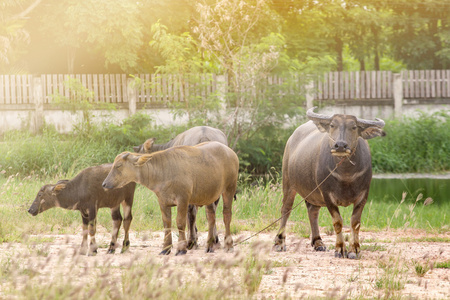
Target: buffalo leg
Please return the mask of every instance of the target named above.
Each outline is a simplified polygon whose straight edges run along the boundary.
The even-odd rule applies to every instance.
[[[177,207],[177,219],[176,217],[177,227],[179,232],[179,236],[177,250],[176,255],[185,255],[187,252],[187,244],[185,231],[186,227],[186,219],[188,207],[188,205],[181,205],[179,204]],[[186,203],[187,201],[188,200],[184,201],[178,201],[178,203]]]
[[[188,207],[188,215],[187,213],[188,222],[189,238],[187,247],[189,250],[192,249],[196,249],[198,248],[198,244],[197,240],[198,240],[197,236],[196,217],[198,209],[199,208],[195,205],[191,205],[191,203]]]
[[[305,202],[307,207],[308,215],[310,223],[311,233],[311,246],[317,251],[326,251],[326,248],[320,236],[318,221],[319,212],[321,207]]]
[[[230,227],[232,216],[232,207],[233,199],[235,194],[235,190],[236,188],[234,186],[234,190],[225,192],[222,196],[223,200],[223,217],[225,228],[225,236],[224,243],[225,249],[228,253],[229,252],[233,250],[233,240],[231,236],[231,231]]]
[[[97,252],[98,245],[97,247],[95,236],[96,232],[96,216],[97,212],[95,208],[91,208],[93,209],[89,209],[89,217],[88,230],[90,237],[90,242],[88,255],[95,255]]]
[[[325,201],[327,203],[327,207],[331,215],[333,223],[333,226],[336,234],[335,257],[343,258],[347,257],[347,253],[344,239],[342,231],[343,225],[343,220],[340,214],[339,210],[337,206],[333,205],[331,199],[327,199],[327,195],[324,195]]]
[[[121,252],[122,253],[126,252],[129,248],[130,246],[129,235],[129,231],[132,219],[132,204],[133,198],[132,196],[130,201],[126,201],[122,203],[123,210],[124,216],[123,224],[124,230],[124,237],[123,244]]]
[[[361,224],[361,215],[367,199],[368,191],[364,196],[363,200],[358,203],[355,203],[354,206],[352,215],[351,220],[351,227],[352,232],[349,243],[348,258],[351,259],[356,259],[360,253],[360,247],[359,232]]]
[[[82,213],[82,241],[80,249],[80,255],[85,255],[87,254],[88,246],[87,242],[88,236],[88,226],[89,222],[88,215],[86,215]]]
[[[214,243],[218,245],[219,245],[219,241],[217,227],[215,223],[214,224],[214,239],[215,239]],[[213,204],[214,214],[216,213],[217,208],[220,198],[216,200]]]
[[[216,218],[215,209],[216,208],[214,203],[211,204],[206,206],[206,212],[208,223],[208,230],[207,247],[206,252],[210,253],[214,252],[214,245],[216,244],[215,229],[215,216]]]
[[[171,207],[169,206],[164,207],[160,205],[162,216],[164,228],[164,239],[163,250],[158,254],[162,255],[166,255],[170,254],[172,246],[171,224]]]
[[[285,243],[286,233],[285,233],[287,221],[290,215],[293,205],[296,193],[295,191],[290,189],[286,187],[283,187],[283,204],[281,210],[281,218],[280,227],[278,232],[275,238],[274,245],[274,249],[279,252],[286,251],[286,245]]]
[[[116,206],[118,207],[111,208],[111,214],[113,222],[113,229],[111,235],[111,242],[109,248],[107,252],[109,254],[113,254],[115,251],[117,244],[118,233],[120,229],[120,227],[122,223],[122,216],[120,212],[120,206]]]

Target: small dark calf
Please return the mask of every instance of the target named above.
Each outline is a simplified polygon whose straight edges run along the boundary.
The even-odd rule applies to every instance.
[[[125,233],[122,250],[122,254],[130,247],[129,236],[129,230],[132,219],[132,207],[136,183],[132,182],[118,189],[104,191],[102,184],[111,169],[112,164],[105,164],[99,166],[91,167],[84,169],[75,177],[71,180],[63,180],[59,181],[55,184],[48,184],[43,186],[39,191],[34,201],[28,211],[31,215],[35,216],[44,211],[54,207],[60,207],[71,210],[80,210],[83,224],[83,239],[80,250],[80,254],[85,255],[88,249],[87,244],[87,236],[89,231],[90,238],[89,255],[95,255],[98,248],[95,241],[96,225],[96,218],[98,209],[105,207],[111,208],[111,214],[113,221],[112,239],[107,253],[111,254],[115,252],[118,233],[123,220]],[[124,215],[123,219],[120,210],[120,204],[122,204]]]

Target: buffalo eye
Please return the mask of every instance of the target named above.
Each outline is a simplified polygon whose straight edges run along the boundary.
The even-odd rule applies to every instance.
[[[330,127],[333,128],[335,127],[334,124],[330,124]]]

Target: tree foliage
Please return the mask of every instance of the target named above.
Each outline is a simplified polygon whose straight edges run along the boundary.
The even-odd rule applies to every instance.
[[[198,64],[210,61],[217,51],[229,54],[213,57],[217,62],[216,66],[225,71],[229,65],[239,63],[232,60],[236,52],[243,51],[242,42],[248,45],[260,43],[262,38],[272,33],[282,36],[285,43],[283,51],[291,62],[284,65],[282,57],[274,71],[284,70],[312,62],[328,61],[328,70],[379,70],[405,66],[410,69],[442,69],[450,67],[450,16],[446,13],[450,8],[450,0],[375,0],[287,0],[231,0],[227,1],[217,0],[146,0],[142,1],[120,0],[107,1],[103,0],[5,0],[0,3],[0,66],[2,71],[17,70],[19,64],[23,72],[44,73],[48,72],[69,73],[85,70],[89,72],[153,72],[156,67],[163,67],[168,59],[161,51],[164,47],[150,47],[149,43],[153,38],[152,26],[159,21],[171,38],[180,37],[191,38],[192,44],[203,51]],[[55,58],[61,55],[65,57],[64,63]],[[251,9],[256,9],[260,15],[253,14]]]
[[[24,67],[21,63],[21,59],[29,42],[29,33],[24,28],[26,23],[26,19],[31,11],[42,1],[40,0],[5,0],[0,3],[0,72],[15,72],[19,73],[23,71]]]

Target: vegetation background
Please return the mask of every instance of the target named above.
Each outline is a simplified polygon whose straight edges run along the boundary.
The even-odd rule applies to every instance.
[[[190,74],[193,83],[199,83],[198,76],[211,73],[227,75],[231,86],[225,98],[189,98],[182,104],[169,104],[177,116],[188,115],[188,122],[180,126],[156,126],[151,116],[138,113],[120,122],[97,123],[92,113],[93,104],[87,101],[89,92],[74,79],[66,83],[73,92],[68,98],[55,94],[53,101],[70,103],[70,110],[83,111],[83,120],[67,135],[46,124],[36,135],[26,131],[7,131],[0,136],[0,246],[4,247],[0,257],[0,297],[61,299],[98,298],[191,298],[249,298],[257,292],[263,276],[281,268],[285,271],[277,285],[285,284],[292,266],[301,265],[301,258],[290,264],[282,261],[272,265],[259,256],[258,246],[250,245],[251,251],[234,262],[219,259],[211,263],[195,264],[184,261],[173,269],[164,262],[140,261],[135,257],[130,262],[113,265],[111,259],[93,261],[95,266],[77,256],[69,257],[66,252],[51,254],[49,249],[59,234],[80,234],[80,216],[78,212],[52,209],[36,217],[29,216],[27,210],[42,185],[70,178],[86,167],[112,161],[117,154],[140,144],[151,136],[162,144],[193,125],[210,125],[224,130],[240,160],[239,195],[233,206],[233,233],[260,229],[279,217],[282,198],[280,174],[284,145],[296,126],[304,122],[304,91],[298,91],[295,97],[268,90],[261,96],[250,92],[268,74],[299,73],[298,80],[305,82],[328,71],[387,70],[397,72],[402,70],[449,69],[450,62],[450,0],[323,0],[319,1],[299,0],[82,0],[5,0],[0,2],[0,74],[37,74],[124,73],[128,74],[147,73]],[[379,173],[420,172],[444,172],[450,169],[450,136],[449,111],[432,114],[419,113],[413,118],[405,117],[386,121],[387,137],[370,140],[374,171]],[[386,229],[419,230],[432,234],[422,239],[412,235],[404,238],[415,243],[427,242],[448,244],[450,202],[432,203],[417,190],[408,193],[369,201],[363,213],[361,231],[380,231]],[[374,270],[367,280],[359,279],[363,265],[360,261],[346,281],[357,284],[358,291],[370,299],[377,291],[379,296],[400,298],[411,277],[410,270],[423,277],[432,268],[449,268],[449,261],[421,254],[422,260],[414,261],[386,250],[385,244],[393,241],[364,240],[363,251],[381,253]],[[155,195],[142,186],[137,186],[131,230],[138,235],[161,230],[161,215]],[[290,218],[288,233],[304,238],[310,235],[305,205],[297,198],[299,206]],[[215,273],[220,279],[233,277],[229,286],[205,286],[205,274]],[[98,227],[112,231],[111,213],[103,208],[98,215]],[[332,219],[323,209],[318,222],[327,236],[333,234]],[[69,260],[68,275],[58,276],[51,264]],[[206,231],[206,217],[201,211],[196,218],[200,232]],[[352,207],[340,208],[345,224],[349,224]],[[188,278],[178,268],[186,265],[199,280]],[[77,283],[90,272],[94,280],[80,287]],[[42,281],[49,264],[51,276]],[[218,213],[219,232],[223,231],[220,213]],[[194,284],[180,285],[182,278]],[[83,267],[81,277],[73,271]],[[267,231],[275,231],[278,225],[271,225]],[[369,285],[368,292],[361,288],[365,282]],[[23,249],[13,254],[16,245]],[[402,248],[395,243],[388,248]],[[220,284],[225,281],[211,280]]]
[[[282,49],[279,56],[283,63],[277,66],[276,71],[282,71],[288,68],[299,69],[306,65],[320,66],[323,71],[363,70],[444,69],[450,65],[449,18],[450,1],[444,0],[374,0],[354,0],[350,1],[332,0],[310,1],[291,0],[287,1],[271,0],[200,0],[196,1],[178,0],[145,0],[141,1],[123,0],[86,0],[82,1],[62,0],[5,0],[0,5],[0,73],[151,73],[171,59],[175,52],[180,67],[188,60],[195,59],[197,68],[220,69],[216,53],[223,50],[218,45],[226,45],[226,32],[237,42],[228,46],[228,56],[222,59],[229,60],[242,44],[238,42],[243,35],[235,34],[239,26],[244,30],[251,28],[245,34],[245,45],[253,51],[262,51],[269,44],[275,53],[277,45]],[[166,28],[165,33],[151,28],[158,23]],[[163,52],[159,46],[163,43],[172,45]],[[206,25],[210,31],[203,31]],[[213,41],[217,47],[211,48]]]

